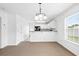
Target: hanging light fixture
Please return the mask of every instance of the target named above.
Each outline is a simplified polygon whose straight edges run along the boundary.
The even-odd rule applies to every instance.
[[[36,21],[46,21],[47,18],[45,13],[42,13],[42,8],[41,7],[42,3],[38,3],[39,5],[39,13],[36,13],[35,20]]]

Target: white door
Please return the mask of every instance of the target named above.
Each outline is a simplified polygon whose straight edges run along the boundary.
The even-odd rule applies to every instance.
[[[1,16],[0,18],[0,48],[1,46]]]
[[[2,39],[1,37],[1,43],[2,47],[5,47],[7,44],[7,18],[5,17],[7,17],[5,13],[2,15],[1,22],[1,35]]]
[[[23,34],[25,41],[30,41],[29,38],[29,25],[28,25],[24,27],[23,30]]]

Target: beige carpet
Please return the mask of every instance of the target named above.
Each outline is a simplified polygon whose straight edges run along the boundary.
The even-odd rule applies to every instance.
[[[39,43],[41,42],[34,43],[28,42],[23,42],[21,43],[17,46],[9,46],[2,49],[0,49],[0,55],[5,56],[74,56],[74,54],[73,54],[59,44],[55,42],[52,43],[51,41],[50,43],[48,42],[44,43],[46,42]]]

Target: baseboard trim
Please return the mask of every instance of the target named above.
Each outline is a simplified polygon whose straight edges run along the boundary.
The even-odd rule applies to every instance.
[[[56,41],[34,41],[30,40],[29,42],[58,42]]]
[[[2,49],[8,46],[8,44],[4,45],[6,46],[1,46],[0,49]]]
[[[16,42],[16,45],[20,44],[22,41],[18,41],[20,42]]]

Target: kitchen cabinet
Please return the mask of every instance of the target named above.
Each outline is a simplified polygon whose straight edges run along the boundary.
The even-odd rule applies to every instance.
[[[54,36],[56,36],[56,32],[52,31],[31,31],[30,34],[30,41],[35,42],[51,42],[54,41],[52,42],[56,41],[56,37]]]

